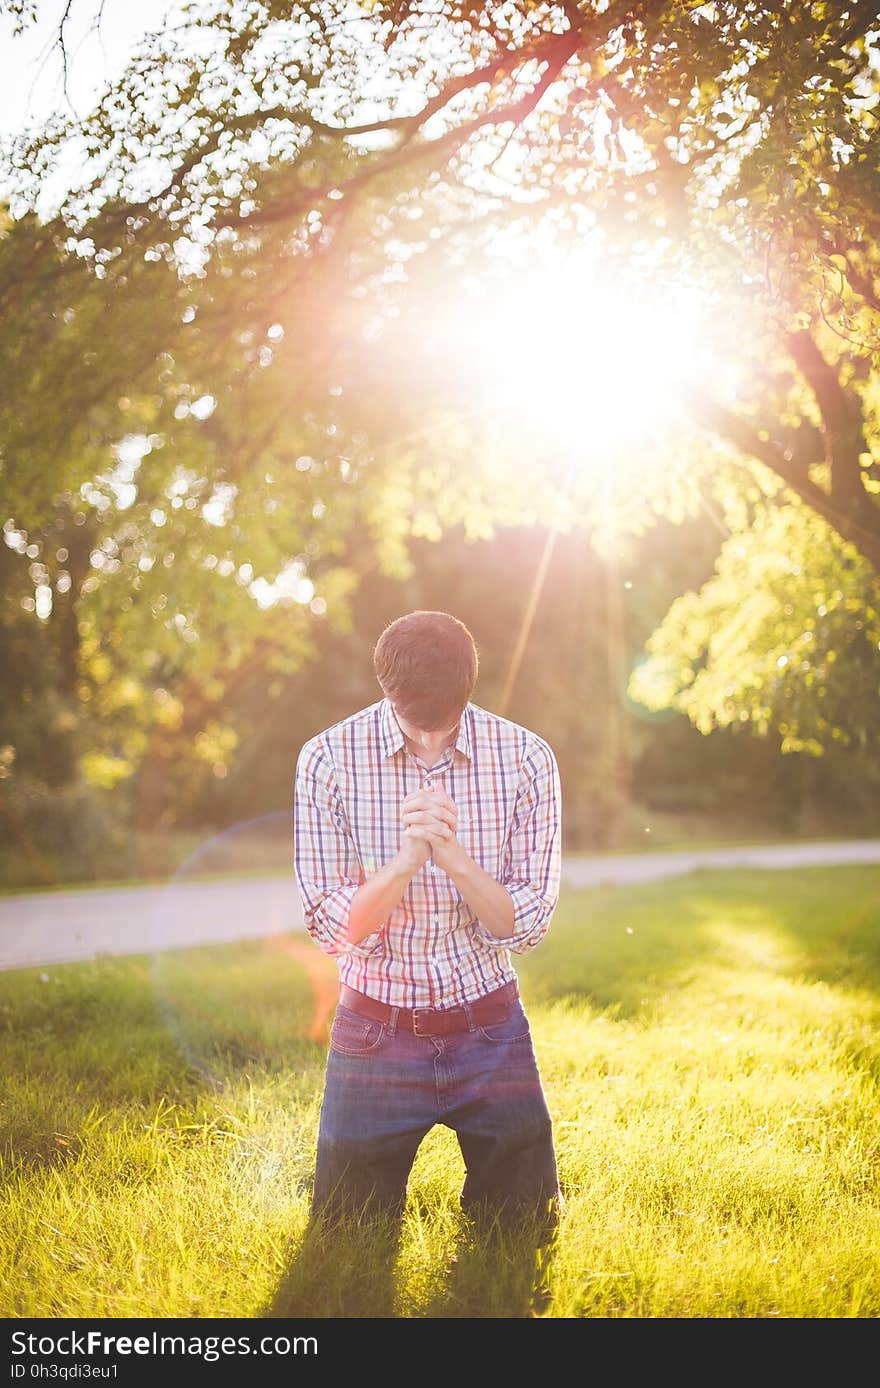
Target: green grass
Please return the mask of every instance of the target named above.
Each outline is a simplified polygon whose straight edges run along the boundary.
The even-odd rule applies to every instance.
[[[837,867],[792,871],[711,871],[633,888],[565,892],[546,941],[516,962],[554,1122],[566,1206],[555,1251],[547,1267],[549,1318],[873,1318],[880,1314],[880,1029],[880,869]],[[293,938],[0,974],[1,1133],[0,1314],[5,1317],[509,1317],[529,1314],[533,1271],[526,1243],[474,1234],[456,1210],[463,1169],[453,1133],[437,1127],[418,1151],[400,1242],[377,1222],[329,1236],[306,1220],[335,968],[306,939]]]

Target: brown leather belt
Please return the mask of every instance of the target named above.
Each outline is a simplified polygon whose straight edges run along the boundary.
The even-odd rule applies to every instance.
[[[507,1020],[512,1003],[519,993],[516,981],[512,981],[464,1006],[441,1009],[419,1008],[397,1008],[397,1027],[421,1036],[441,1035],[471,1030],[471,1025],[487,1025]],[[341,984],[339,998],[341,1004],[360,1015],[372,1020],[388,1023],[392,1020],[393,1007]]]

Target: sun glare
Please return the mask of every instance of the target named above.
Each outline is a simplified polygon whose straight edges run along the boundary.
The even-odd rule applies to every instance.
[[[475,293],[470,301],[467,326],[462,339],[473,366],[471,378],[488,408],[505,410],[527,429],[537,428],[568,452],[577,448],[582,466],[606,457],[610,448],[650,437],[674,419],[681,406],[683,388],[717,373],[707,328],[705,300],[696,289],[680,286],[656,287],[639,294],[601,278],[594,267],[571,260],[521,276],[501,292]]]

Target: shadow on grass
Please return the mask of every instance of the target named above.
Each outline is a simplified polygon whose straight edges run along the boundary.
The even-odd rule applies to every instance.
[[[401,1249],[407,1238],[406,1216],[396,1219],[391,1215],[363,1212],[329,1220],[322,1214],[312,1214],[300,1240],[289,1249],[288,1261],[271,1299],[256,1314],[258,1318],[351,1318],[374,1319],[412,1318],[402,1307],[404,1299],[399,1288]],[[529,1220],[516,1229],[505,1228],[496,1218],[476,1221],[462,1215],[453,1251],[445,1269],[435,1271],[429,1300],[411,1315],[419,1318],[525,1318],[542,1316],[551,1306],[550,1273],[557,1246],[557,1234],[547,1235]]]
[[[351,1216],[333,1223],[313,1213],[298,1244],[289,1251],[287,1264],[270,1301],[255,1314],[263,1318],[393,1318],[395,1314],[395,1274],[400,1234],[400,1221],[381,1215]]]
[[[558,1246],[558,1234],[546,1235],[527,1222],[519,1229],[505,1228],[496,1221],[477,1225],[465,1219],[453,1254],[427,1305],[420,1313],[424,1318],[536,1318],[548,1313],[552,1304],[551,1270]]]

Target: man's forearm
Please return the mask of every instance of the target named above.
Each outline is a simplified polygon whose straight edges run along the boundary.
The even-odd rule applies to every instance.
[[[352,898],[349,913],[349,939],[352,944],[356,944],[382,924],[401,899],[406,888],[417,869],[406,867],[398,854],[364,882]]]
[[[513,934],[515,922],[513,900],[505,888],[468,855],[464,848],[458,843],[451,851],[441,849],[443,868],[452,879],[475,915],[491,933],[502,939]]]

